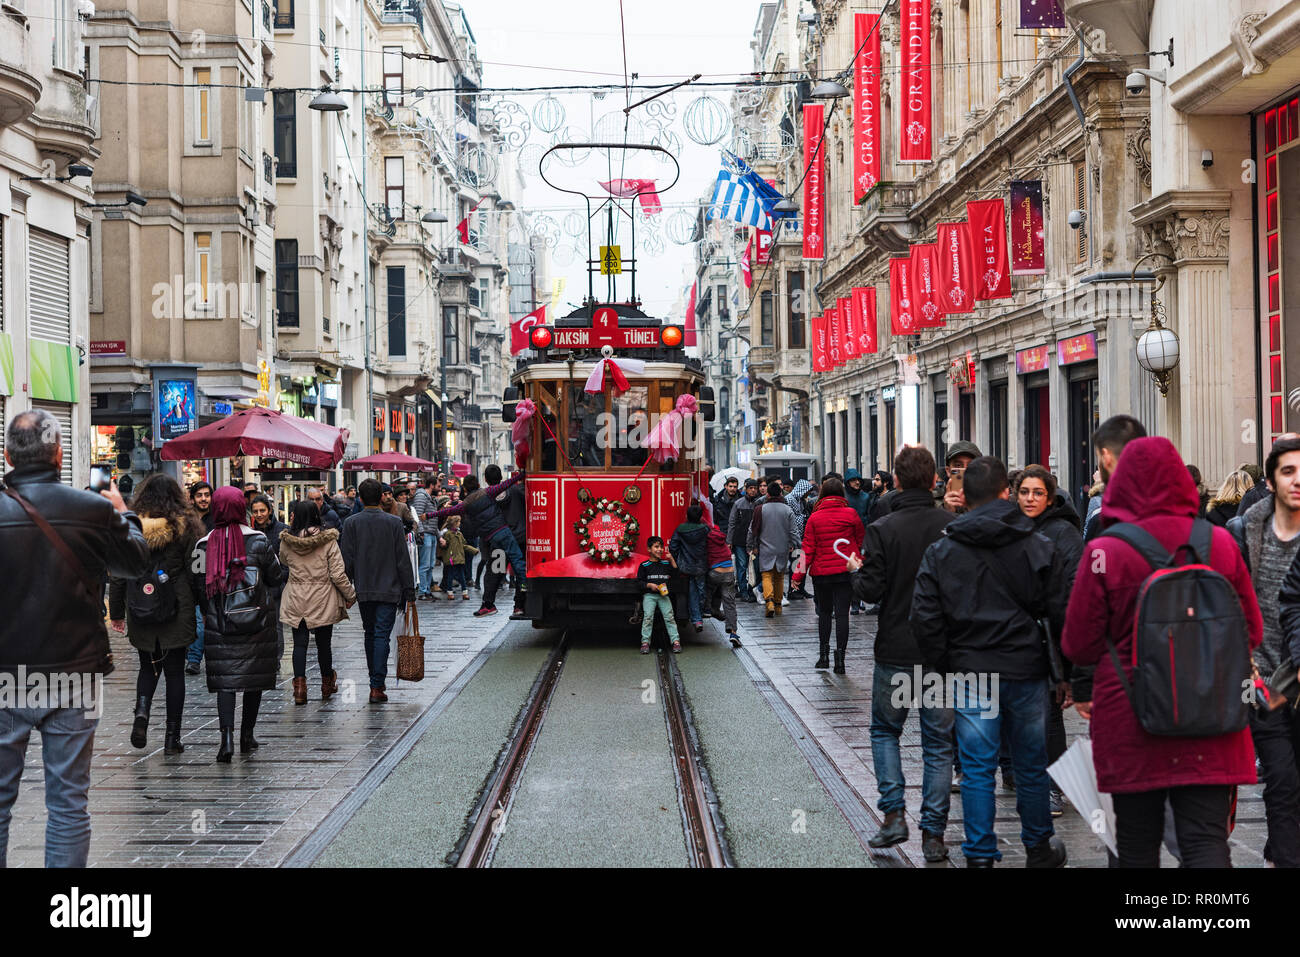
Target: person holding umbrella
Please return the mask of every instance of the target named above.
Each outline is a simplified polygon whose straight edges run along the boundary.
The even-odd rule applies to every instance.
[[[283,569],[265,535],[246,524],[246,504],[240,488],[225,485],[214,493],[212,507],[214,530],[195,545],[196,568],[203,571],[191,579],[195,600],[203,611],[208,689],[218,695],[220,743],[216,761],[227,764],[232,760],[235,694],[244,692],[240,753],[248,753],[260,746],[253,736],[263,690],[275,687],[277,629],[275,588],[283,580]]]

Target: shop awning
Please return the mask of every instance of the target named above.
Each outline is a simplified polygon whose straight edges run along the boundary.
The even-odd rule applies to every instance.
[[[160,454],[163,460],[209,459],[245,455],[288,461],[317,468],[333,468],[343,459],[348,430],[259,407],[241,410],[164,444]]]
[[[392,471],[403,472],[434,471],[437,467],[436,463],[400,453],[390,452],[377,454],[348,461],[343,464],[342,469],[349,471]]]

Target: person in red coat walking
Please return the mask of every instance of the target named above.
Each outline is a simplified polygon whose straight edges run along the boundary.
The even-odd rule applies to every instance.
[[[1172,807],[1183,867],[1229,867],[1228,830],[1236,785],[1255,783],[1255,757],[1249,730],[1207,738],[1154,736],[1143,730],[1119,681],[1107,649],[1107,639],[1115,644],[1121,661],[1132,661],[1137,598],[1151,567],[1130,545],[1105,535],[1088,542],[1078,568],[1068,606],[1062,645],[1064,654],[1076,664],[1096,666],[1091,707],[1093,752],[1099,790],[1113,795],[1120,867],[1158,867],[1166,799]],[[1187,542],[1200,505],[1196,488],[1174,445],[1165,438],[1147,437],[1128,443],[1103,496],[1103,523],[1132,522],[1154,536],[1170,554]],[[1262,642],[1262,620],[1249,573],[1230,532],[1214,528],[1209,563],[1232,584],[1244,610],[1251,649]]]
[[[804,565],[813,578],[815,606],[818,618],[819,654],[815,667],[821,669],[829,666],[829,638],[833,619],[836,631],[835,674],[845,674],[845,657],[847,648],[852,597],[852,576],[846,563],[850,555],[860,558],[865,531],[860,515],[847,503],[843,482],[838,478],[830,477],[823,482],[817,504],[805,524],[802,545]]]

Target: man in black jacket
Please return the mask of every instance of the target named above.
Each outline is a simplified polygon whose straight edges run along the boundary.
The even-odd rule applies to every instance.
[[[747,548],[748,535],[754,510],[759,500],[760,486],[756,479],[751,478],[745,480],[743,496],[732,505],[725,528],[728,541],[733,551],[739,601],[755,603],[757,599],[749,582],[749,556]]]
[[[994,457],[981,456],[970,463],[963,478],[967,511],[947,526],[945,536],[926,548],[916,580],[910,622],[925,664],[944,675],[955,712],[958,748],[964,775],[961,793],[966,839],[962,848],[969,867],[990,867],[1001,857],[994,828],[994,776],[1005,721],[1017,787],[1017,806],[1029,867],[1060,867],[1066,862],[1066,848],[1054,835],[1049,805],[1045,719],[1048,691],[1048,666],[1039,619],[1049,618],[1054,635],[1063,629],[1067,590],[1063,562],[1049,540],[1034,531],[1034,524],[1009,498],[1006,466]]]
[[[725,531],[728,527],[730,513],[733,507],[742,497],[738,480],[734,477],[728,477],[722,489],[712,497],[713,513],[713,524]]]
[[[507,564],[514,570],[517,584],[512,618],[519,619],[525,616],[526,567],[522,552],[497,497],[524,479],[522,471],[506,481],[500,481],[500,468],[492,464],[485,469],[485,478],[494,477],[499,480],[483,489],[474,476],[467,476],[462,485],[463,501],[439,510],[435,515],[439,519],[455,514],[464,514],[466,525],[479,540],[481,553],[489,564],[481,608],[473,616],[482,617],[496,613],[495,600]]]
[[[886,847],[908,840],[904,794],[905,782],[898,743],[914,699],[918,704],[924,766],[921,819],[924,857],[929,862],[943,861],[949,854],[943,838],[948,821],[953,765],[953,709],[919,702],[923,660],[909,622],[916,576],[926,549],[942,537],[954,514],[936,506],[931,490],[936,479],[933,455],[924,447],[907,447],[898,452],[894,465],[899,487],[890,513],[867,526],[862,560],[851,557],[847,567],[857,570],[853,580],[856,599],[880,606],[874,649],[875,661],[872,690],[871,745],[884,825],[869,843],[874,847]]]
[[[307,496],[310,501],[317,506],[322,520],[322,528],[331,529],[340,529],[342,522],[340,516],[336,513],[332,503],[325,494],[323,489],[310,486],[307,490]]]
[[[98,723],[102,677],[114,669],[104,620],[104,580],[109,576],[136,579],[149,570],[149,553],[138,518],[127,509],[115,486],[97,495],[60,484],[63,457],[61,427],[56,417],[42,410],[19,412],[8,424],[4,458],[13,467],[3,481],[19,498],[0,492],[0,581],[4,581],[5,613],[0,619],[0,673],[12,692],[0,708],[0,869],[5,866],[9,825],[32,729],[40,731],[43,751],[47,813],[45,867],[86,867],[91,833],[88,797],[94,736]],[[45,528],[32,517],[27,507],[41,518]]]
[[[346,572],[355,587],[364,630],[364,646],[370,677],[370,703],[387,702],[385,686],[391,633],[399,607],[415,599],[414,575],[402,520],[380,508],[384,487],[375,479],[367,479],[360,484],[358,498],[363,504],[362,511],[347,518],[343,523],[340,544]]]

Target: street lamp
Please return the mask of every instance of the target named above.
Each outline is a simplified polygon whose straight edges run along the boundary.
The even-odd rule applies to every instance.
[[[341,112],[348,109],[348,104],[341,96],[331,91],[328,85],[321,88],[321,92],[314,97],[309,104],[310,109],[323,112]]]
[[[1164,277],[1160,277],[1155,288],[1152,292],[1150,322],[1147,329],[1138,340],[1136,347],[1136,357],[1140,366],[1153,376],[1162,396],[1167,397],[1170,378],[1179,361],[1180,355],[1180,345],[1177,333],[1162,324],[1165,314],[1164,307],[1156,295],[1165,282]],[[1138,265],[1152,255],[1148,254],[1138,261],[1133,270],[1134,282]]]
[[[838,99],[848,96],[848,89],[840,82],[833,79],[820,81],[809,94],[811,99]]]

